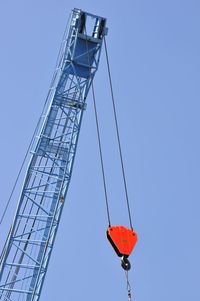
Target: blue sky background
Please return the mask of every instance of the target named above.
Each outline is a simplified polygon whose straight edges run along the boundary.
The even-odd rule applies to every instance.
[[[109,30],[107,39],[123,149],[134,226],[139,235],[139,241],[131,258],[133,268],[129,274],[135,301],[200,300],[199,280],[200,276],[200,242],[199,238],[200,220],[200,191],[199,187],[200,169],[199,115],[200,111],[199,95],[200,51],[199,31],[200,25],[200,2],[196,0],[173,0],[163,1],[157,0],[91,1],[38,0],[30,1],[21,0],[15,1],[8,0],[0,2],[0,84],[1,88],[0,107],[0,135],[1,139],[0,158],[0,211],[4,208],[40,113],[48,90],[62,36],[71,9],[75,7],[107,17]],[[118,259],[106,240],[105,235],[107,224],[101,177],[92,99],[90,94],[87,101],[88,105],[84,117],[71,184],[41,298],[48,301],[63,300],[126,300],[125,278]],[[128,221],[121,176],[110,98],[105,59],[105,53],[102,53],[99,70],[95,80],[96,93],[99,111],[111,209],[112,224],[122,224],[128,227]],[[12,220],[17,200],[17,191],[0,230],[0,247],[2,247],[4,239]]]

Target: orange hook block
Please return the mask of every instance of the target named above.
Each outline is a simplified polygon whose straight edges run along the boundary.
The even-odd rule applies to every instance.
[[[132,252],[137,242],[137,235],[133,230],[126,228],[122,226],[116,226],[112,227],[109,227],[107,231],[107,237],[112,246],[119,257],[125,256],[127,258]]]

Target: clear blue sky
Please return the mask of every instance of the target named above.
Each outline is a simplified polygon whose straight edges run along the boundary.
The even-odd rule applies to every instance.
[[[1,39],[0,58],[1,115],[0,122],[1,147],[0,152],[0,211],[5,205],[45,99],[53,72],[62,35],[71,9],[75,7],[107,17],[109,30],[107,39],[119,120],[134,226],[139,236],[139,242],[131,258],[133,268],[129,274],[135,301],[177,301],[200,300],[199,280],[200,276],[200,242],[199,238],[200,220],[200,192],[199,188],[200,172],[200,146],[199,137],[200,87],[199,83],[200,67],[200,43],[199,39],[200,17],[200,2],[196,0],[173,0],[163,1],[157,0],[91,1],[38,0],[30,1],[21,0],[15,1],[0,1],[0,35]],[[50,301],[61,300],[127,300],[124,274],[120,266],[119,260],[107,242],[105,236],[107,224],[98,152],[93,108],[90,95],[85,114],[71,184],[52,256],[41,299]],[[117,151],[104,53],[103,52],[99,70],[95,80],[96,93],[99,110],[113,224],[128,224]],[[0,231],[0,247],[11,222],[17,200],[14,199]]]

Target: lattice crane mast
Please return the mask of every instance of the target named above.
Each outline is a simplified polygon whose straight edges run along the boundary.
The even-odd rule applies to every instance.
[[[23,300],[28,301],[39,300],[60,220],[71,176],[83,114],[86,106],[86,99],[95,74],[98,68],[103,38],[106,33],[106,19],[74,8],[71,15],[68,28],[64,36],[57,66],[48,95],[45,108],[45,117],[40,127],[39,133],[35,142],[25,178],[14,220],[6,243],[2,253],[0,265],[0,300],[9,301]],[[87,28],[89,19],[92,19],[93,28]]]

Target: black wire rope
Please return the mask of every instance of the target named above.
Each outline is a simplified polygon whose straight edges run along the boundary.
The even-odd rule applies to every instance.
[[[126,287],[128,295],[128,301],[131,301],[132,297],[131,292],[131,285],[130,284],[128,275],[128,271],[125,271],[126,285]]]
[[[110,214],[108,200],[107,190],[106,183],[105,175],[104,164],[102,150],[100,133],[98,117],[96,102],[95,92],[94,91],[94,86],[92,82],[92,87],[93,103],[95,115],[96,127],[97,131],[98,145],[100,157],[101,165],[102,174],[103,180],[104,190],[106,205],[107,214],[109,227],[111,226]]]
[[[124,164],[123,159],[121,144],[119,130],[116,108],[114,95],[112,81],[110,66],[109,61],[107,46],[106,42],[106,38],[104,36],[104,41],[106,57],[107,67],[108,71],[109,81],[111,93],[112,103],[116,129],[118,144],[120,158],[122,173],[124,185],[126,200],[128,212],[129,220],[131,229],[133,230],[131,214],[129,200],[127,184],[126,179]]]
[[[93,103],[95,115],[95,119],[97,132],[98,144],[100,159],[101,167],[103,182],[104,192],[105,198],[106,208],[108,223],[109,227],[111,227],[110,211],[109,208],[108,197],[106,181],[104,165],[102,149],[102,145],[101,140],[100,131],[98,117],[96,101],[95,93],[94,89],[93,78],[93,76],[91,80],[92,93],[93,99]],[[87,36],[87,31],[85,26],[84,29],[86,36],[86,46],[88,59],[88,63],[90,71],[90,76],[92,76],[91,68],[90,64],[91,64],[90,60],[88,43]]]

